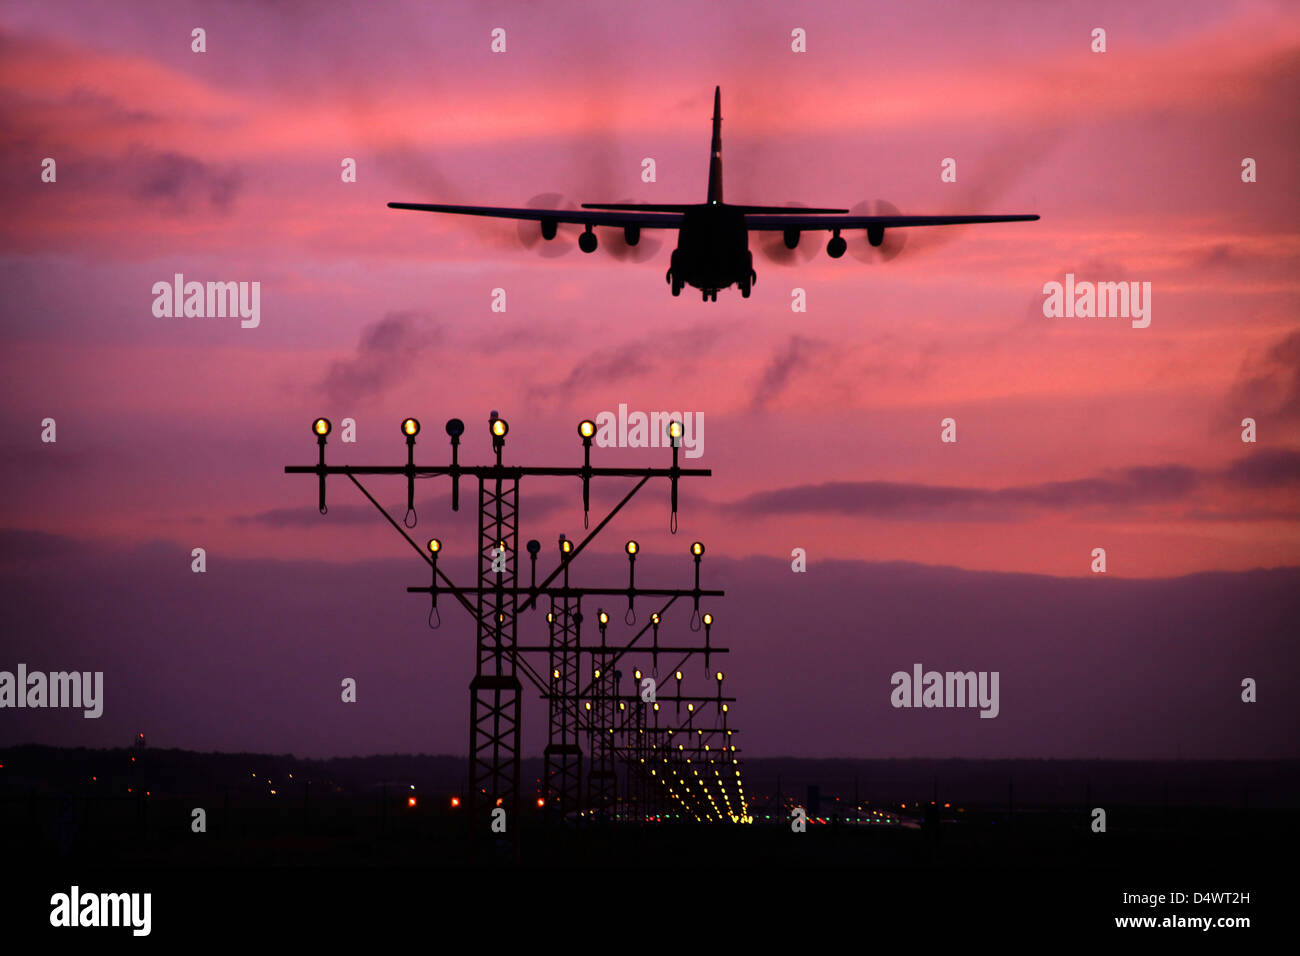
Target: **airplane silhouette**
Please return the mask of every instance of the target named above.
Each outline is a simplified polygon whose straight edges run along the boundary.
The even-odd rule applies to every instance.
[[[678,229],[678,243],[665,279],[677,297],[685,284],[701,289],[704,301],[717,301],[717,291],[735,284],[747,299],[757,279],[748,240],[750,231],[782,231],[785,248],[795,250],[804,231],[832,231],[825,250],[833,258],[840,258],[848,248],[842,230],[864,228],[870,245],[880,247],[886,228],[1039,220],[1038,215],[846,215],[851,210],[781,206],[735,205],[723,202],[721,142],[720,87],[715,87],[712,138],[706,202],[692,204],[583,203],[581,210],[520,208],[389,202],[389,208],[538,221],[543,239],[555,239],[559,223],[585,226],[577,245],[586,254],[598,249],[594,226],[623,228],[626,244],[636,246],[643,229]]]

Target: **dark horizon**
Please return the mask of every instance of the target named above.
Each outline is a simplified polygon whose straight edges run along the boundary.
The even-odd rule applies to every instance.
[[[799,575],[782,558],[734,560],[709,552],[708,577],[729,593],[715,608],[714,643],[732,649],[714,664],[725,668],[743,758],[794,752],[804,756],[1125,759],[1300,758],[1300,667],[1291,624],[1300,617],[1300,569],[1286,568],[1153,579],[1076,579],[888,563],[814,561]],[[88,546],[57,535],[0,533],[0,598],[10,610],[12,635],[0,669],[104,671],[105,715],[92,720],[70,711],[14,709],[4,713],[10,739],[50,744],[116,746],[143,729],[155,745],[224,751],[265,750],[319,757],[386,752],[463,752],[473,629],[449,607],[437,632],[427,628],[428,598],[404,590],[427,581],[427,568],[414,556],[350,564],[213,558],[204,575],[191,574],[188,554],[164,542],[127,550]],[[890,705],[890,674],[918,663],[941,671],[968,669],[1000,672],[1000,714],[983,720],[975,709],[896,709]],[[644,579],[689,584],[689,560],[644,553],[638,565]],[[524,696],[524,755],[541,753],[546,711],[534,692]],[[597,554],[585,559],[590,583],[626,581],[621,555]],[[51,586],[69,566],[78,569],[77,601]],[[341,704],[338,687],[346,675],[358,680],[358,703]],[[1258,681],[1258,703],[1241,702],[1240,680]],[[685,688],[707,686],[699,662],[686,675]],[[521,636],[546,628],[540,616],[523,618]],[[610,634],[629,633],[615,604]],[[456,558],[447,558],[448,573],[468,580]],[[664,634],[686,623],[669,613]],[[649,671],[648,654],[628,659]]]
[[[997,807],[1012,802],[1022,807],[1079,807],[1090,801],[1116,805],[1286,809],[1300,804],[1300,759],[1142,760],[1023,758],[985,760],[966,758],[843,758],[756,757],[743,762],[747,793],[766,806],[779,793],[801,803],[815,785],[828,805],[852,803],[855,796],[864,803],[924,803],[933,797],[975,807]],[[199,752],[170,748],[58,748],[41,745],[0,746],[0,791],[15,795],[42,791],[123,798],[129,781],[161,798],[183,794],[237,792],[266,797],[273,786],[286,796],[296,792],[288,774],[294,773],[300,785],[308,774],[317,785],[327,779],[353,797],[387,786],[395,799],[410,785],[421,798],[464,793],[466,756],[454,754],[384,754],[316,760],[287,754]],[[545,766],[541,757],[527,757],[520,763],[524,794],[539,792]],[[1225,777],[1215,772],[1230,766],[1233,772]]]

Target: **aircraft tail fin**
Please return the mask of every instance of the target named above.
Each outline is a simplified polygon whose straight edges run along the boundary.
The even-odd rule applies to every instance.
[[[707,203],[723,203],[722,176],[721,140],[720,85],[715,90],[714,108],[712,122],[712,133],[711,152],[709,170]]]

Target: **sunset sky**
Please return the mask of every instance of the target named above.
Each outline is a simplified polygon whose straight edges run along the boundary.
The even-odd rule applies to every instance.
[[[206,608],[239,604],[222,569],[306,589],[324,561],[330,580],[404,560],[375,599],[390,626],[423,629],[423,565],[346,480],[330,486],[330,516],[316,514],[314,478],[283,475],[284,465],[314,463],[313,417],[357,420],[357,444],[329,443],[331,464],[401,464],[403,416],[424,421],[417,462],[446,461],[445,419],[465,419],[464,462],[489,460],[488,411],[510,420],[509,463],[580,464],[577,421],[617,407],[702,413],[706,478],[683,484],[679,534],[668,534],[667,487],[648,487],[599,544],[612,555],[629,536],[687,580],[689,540],[702,539],[739,592],[786,587],[785,601],[825,607],[799,641],[845,641],[858,591],[884,562],[993,573],[989,587],[1120,585],[1090,573],[1092,549],[1106,548],[1109,579],[1164,579],[1214,571],[1230,606],[1242,572],[1300,566],[1300,192],[1295,188],[1300,10],[1288,3],[693,3],[132,4],[6,3],[0,13],[1,260],[6,298],[0,357],[0,518],[11,599],[31,601],[0,667],[39,660],[57,632],[68,657],[48,667],[112,667],[112,640],[81,642],[63,592],[83,559],[152,570],[101,593],[117,633],[146,660],[186,626],[172,587],[189,588],[189,550],[207,549]],[[790,265],[757,255],[754,297],[672,298],[664,281],[673,234],[644,262],[526,247],[515,224],[386,209],[386,201],[521,205],[546,192],[577,202],[695,202],[704,199],[713,87],[721,85],[726,200],[842,207],[884,198],[906,213],[1038,213],[1040,222],[913,229],[892,261],[830,260],[816,234]],[[403,739],[381,717],[342,743],[316,732],[220,735],[178,695],[153,717],[189,727],[175,745],[339,752],[463,749],[469,630],[462,648],[426,666],[446,673],[446,720]],[[754,615],[746,697],[765,752],[793,752],[817,724],[815,684],[780,705],[762,691],[790,645],[769,618]],[[188,280],[261,282],[261,321],[154,317],[152,285],[178,273]],[[1153,320],[1044,318],[1044,283],[1077,280],[1150,282]],[[1106,755],[1109,738],[1034,737],[1035,714],[1003,704],[1003,739],[917,738],[931,754]],[[577,485],[524,484],[523,538],[582,531]],[[417,536],[440,535],[453,561],[473,550],[472,515],[450,520],[446,482],[421,482]],[[242,606],[229,626],[289,668],[280,609]],[[1294,735],[1239,726],[1207,750],[1294,754]],[[1225,700],[1243,675],[1297,661],[1277,629],[1253,658],[1225,662]],[[866,692],[889,720],[887,673],[926,658],[876,646]],[[595,464],[667,465],[664,449],[596,449]],[[1136,752],[1162,755],[1196,711],[1162,712],[1159,691],[1146,698],[1172,729]],[[24,738],[100,742],[79,720],[58,733],[24,715]],[[334,587],[319,623],[368,613]],[[875,755],[858,731],[840,731],[821,751]],[[401,479],[367,485],[400,519],[406,494]],[[1295,599],[1282,587],[1259,620],[1294,623]],[[51,563],[35,579],[15,569],[31,547]],[[809,573],[789,573],[791,549],[807,549]],[[865,669],[848,646],[826,666]],[[940,443],[940,421],[955,418],[958,442]],[[957,183],[939,181],[944,158],[957,159]],[[358,182],[341,182],[342,158],[356,159]],[[57,420],[57,444],[41,443],[44,418]],[[606,507],[626,490],[616,482],[595,496]],[[791,52],[792,29],[807,30],[807,53]],[[57,183],[41,182],[43,158],[57,160]],[[494,27],[506,29],[507,52],[489,50]],[[1258,442],[1241,442],[1244,417],[1256,419]],[[192,28],[205,29],[207,52],[191,53]],[[210,653],[231,635],[204,625]],[[1258,182],[1242,183],[1243,158],[1257,161]],[[1091,52],[1093,28],[1106,29],[1107,52]],[[806,290],[807,313],[791,311],[792,289]],[[507,312],[490,310],[494,288],[507,290]],[[643,158],[655,159],[657,182],[641,182]],[[1137,651],[1133,668],[1169,660]],[[999,669],[978,654],[966,667]]]

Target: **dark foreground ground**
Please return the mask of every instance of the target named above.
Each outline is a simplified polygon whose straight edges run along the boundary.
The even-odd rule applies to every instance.
[[[1025,934],[1160,934],[1162,929],[1116,928],[1115,917],[1248,917],[1250,928],[1163,928],[1165,934],[1238,942],[1287,917],[1288,874],[1300,848],[1300,766],[1293,762],[851,761],[751,760],[744,765],[754,824],[711,826],[673,821],[643,826],[548,820],[531,793],[541,766],[525,761],[526,807],[504,836],[484,832],[471,842],[459,758],[401,756],[318,762],[284,756],[208,754],[147,749],[96,751],[19,747],[0,750],[0,838],[7,877],[18,877],[0,899],[0,924],[10,933],[76,934],[90,942],[131,933],[123,928],[50,929],[51,894],[70,891],[152,893],[152,937],[179,940],[241,934],[253,927],[267,941],[423,927],[445,942],[447,925],[503,933],[507,924],[635,927],[639,920],[736,920],[749,909],[808,941],[806,920],[948,932],[979,926],[988,940]],[[788,820],[795,804],[807,808],[812,821],[804,833],[793,833]],[[1166,894],[1154,907],[1124,900],[1124,894]],[[1106,811],[1106,833],[1092,830],[1094,808]],[[206,832],[194,832],[195,808],[204,810]]]

